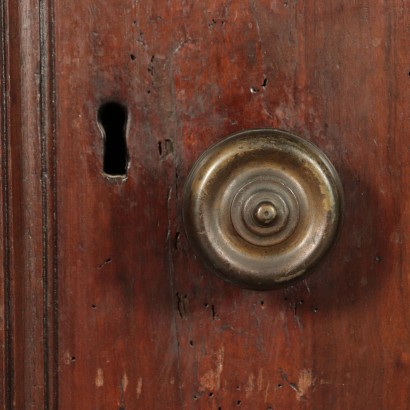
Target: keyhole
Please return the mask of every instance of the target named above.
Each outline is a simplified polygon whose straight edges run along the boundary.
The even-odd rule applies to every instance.
[[[126,135],[127,111],[124,106],[116,102],[109,102],[101,105],[98,111],[98,121],[102,129],[104,140],[104,148],[103,169],[104,173],[110,176],[126,176],[128,163],[128,153],[126,141]]]

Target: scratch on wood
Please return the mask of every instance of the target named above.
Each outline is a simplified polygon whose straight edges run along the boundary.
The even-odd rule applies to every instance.
[[[303,330],[303,326],[299,316],[295,313],[294,318],[297,325],[300,331],[302,331]]]
[[[222,345],[217,354],[216,363],[215,369],[211,369],[202,376],[200,380],[200,391],[208,390],[213,392],[220,390],[221,380],[221,375],[223,370],[224,360],[224,348]]]
[[[246,398],[249,398],[251,394],[254,390],[255,384],[255,377],[253,373],[251,373],[248,377],[248,379],[245,389]]]
[[[270,388],[270,382],[268,381],[266,386],[265,393],[265,402],[267,402]]]
[[[128,384],[128,379],[126,373],[124,373],[122,378],[121,383],[122,389],[124,392],[125,394]]]
[[[75,363],[76,361],[76,357],[72,355],[69,351],[66,351],[64,355],[64,362],[66,365],[70,365]]]
[[[182,319],[187,318],[189,311],[189,300],[187,295],[182,295],[178,293],[176,294],[177,298],[177,306],[179,314],[181,318]]]
[[[96,268],[100,270],[101,269],[106,265],[111,263],[112,261],[112,259],[111,258],[107,258],[104,262],[100,264],[100,265]]]
[[[252,373],[248,376],[248,380],[246,384],[244,389],[245,391],[246,398],[249,398],[253,392],[261,393],[264,387],[263,370],[264,369],[260,368],[257,377]]]
[[[121,379],[120,386],[120,399],[119,410],[126,410],[125,401],[125,394],[128,384],[128,378],[125,372],[124,373]]]
[[[263,370],[264,369],[260,368],[258,374],[256,384],[257,382],[257,390],[259,394],[263,389],[263,381],[264,383],[263,374]]]
[[[304,369],[300,372],[298,382],[298,390],[296,394],[297,399],[299,400],[303,399],[310,389],[314,387],[315,383],[315,379],[312,373],[312,369]]]
[[[103,386],[104,385],[103,370],[100,368],[98,368],[95,380],[95,384],[97,387],[98,388]]]
[[[299,374],[298,382],[297,383],[289,381],[288,376],[283,370],[284,369],[279,369],[281,374],[282,379],[295,391],[296,395],[296,399],[299,401],[304,401],[307,399],[306,395],[309,391],[309,390],[315,386],[315,382],[316,380],[313,374],[311,369],[303,369]]]
[[[171,214],[172,216],[171,209],[172,193],[172,189],[171,185],[168,189],[167,200],[168,219],[167,234],[166,239],[167,243],[171,237],[172,219]]]
[[[215,307],[212,303],[211,309],[212,313],[212,320],[215,320],[216,318],[216,312]]]
[[[137,390],[136,388],[137,394],[137,399],[139,399],[142,391],[143,380],[141,376],[140,378],[139,376],[137,384]]]
[[[299,390],[298,387],[296,383],[292,382],[289,381],[288,376],[283,370],[284,369],[280,369],[281,376],[284,381],[296,392],[300,391]]]

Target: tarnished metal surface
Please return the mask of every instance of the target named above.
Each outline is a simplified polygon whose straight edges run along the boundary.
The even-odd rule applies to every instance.
[[[226,281],[251,289],[273,289],[301,276],[323,256],[333,242],[340,223],[343,206],[342,190],[338,175],[327,157],[314,145],[288,132],[272,129],[247,130],[230,136],[209,149],[198,159],[187,180],[184,195],[184,222],[188,238],[196,252],[209,268]]]

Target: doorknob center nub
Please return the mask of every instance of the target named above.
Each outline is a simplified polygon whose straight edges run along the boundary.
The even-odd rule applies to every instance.
[[[242,182],[246,182],[237,191],[236,195],[233,195],[230,212],[232,224],[236,232],[245,242],[258,246],[270,246],[281,243],[291,235],[297,226],[299,219],[299,206],[296,198],[292,190],[276,177],[267,173],[262,173],[258,170],[258,175],[250,175],[245,170],[241,176],[246,181],[239,181],[238,185]]]
[[[277,213],[276,209],[272,203],[270,202],[263,202],[259,204],[258,205],[254,212],[254,217],[257,223],[258,223],[262,226],[266,226],[272,223],[275,219],[277,215]]]

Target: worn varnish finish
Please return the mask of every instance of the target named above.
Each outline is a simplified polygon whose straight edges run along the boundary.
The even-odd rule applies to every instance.
[[[406,409],[410,400],[409,262],[406,235],[410,228],[409,205],[409,64],[410,6],[404,1],[274,1],[186,2],[109,0],[8,2],[2,2],[2,234],[1,371],[8,370],[0,389],[2,408],[119,409],[294,409]],[[342,177],[347,212],[339,241],[323,263],[306,280],[285,290],[264,293],[238,289],[214,277],[197,262],[183,232],[181,216],[182,189],[188,171],[203,150],[232,132],[254,127],[274,127],[289,130],[315,143],[328,155]],[[103,176],[103,139],[97,123],[98,106],[107,101],[121,102],[128,110],[127,140],[130,164],[126,181]]]

